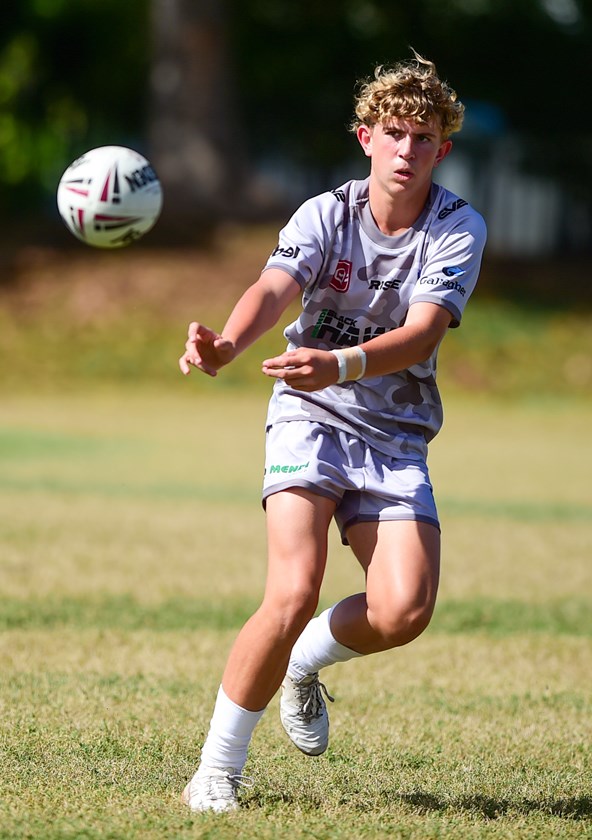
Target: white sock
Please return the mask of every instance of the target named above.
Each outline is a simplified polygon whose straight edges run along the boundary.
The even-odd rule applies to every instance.
[[[309,622],[297,640],[292,650],[287,672],[295,679],[301,679],[326,667],[337,662],[344,662],[362,655],[343,645],[336,640],[330,630],[330,618],[336,604]]]
[[[241,773],[247,758],[247,752],[254,728],[264,713],[265,709],[255,712],[244,709],[230,700],[220,685],[208,735],[202,749],[201,756],[202,764],[212,767],[230,767]]]

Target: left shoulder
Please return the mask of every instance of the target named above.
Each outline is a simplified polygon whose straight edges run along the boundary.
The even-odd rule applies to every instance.
[[[469,202],[440,185],[433,184],[432,203],[430,214],[430,227],[450,229],[462,226],[468,227],[471,232],[480,238],[486,235],[486,224],[481,214],[472,207]]]

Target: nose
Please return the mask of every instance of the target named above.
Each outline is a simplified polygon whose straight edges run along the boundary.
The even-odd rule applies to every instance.
[[[409,160],[415,157],[413,140],[408,134],[401,139],[399,146],[399,156],[405,160]]]

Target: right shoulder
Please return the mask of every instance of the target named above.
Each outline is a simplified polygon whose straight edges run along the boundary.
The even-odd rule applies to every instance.
[[[268,259],[265,268],[279,268],[294,277],[303,289],[322,274],[323,266],[330,257],[335,243],[349,223],[359,200],[359,186],[365,182],[349,181],[340,187],[320,194],[305,201],[292,216],[279,234],[278,243]]]
[[[362,202],[367,201],[367,181],[351,180],[340,186],[307,199],[292,217],[302,223],[308,222],[325,230],[334,230],[344,224],[351,216],[357,206]]]

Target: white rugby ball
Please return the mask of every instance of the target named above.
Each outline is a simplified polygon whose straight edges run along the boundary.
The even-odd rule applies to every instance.
[[[68,229],[81,241],[91,246],[101,248],[120,248],[138,240],[154,226],[160,214],[162,206],[162,188],[157,175],[147,159],[134,150],[120,146],[103,146],[88,151],[72,163],[61,177],[57,192],[57,203],[59,212]]]

